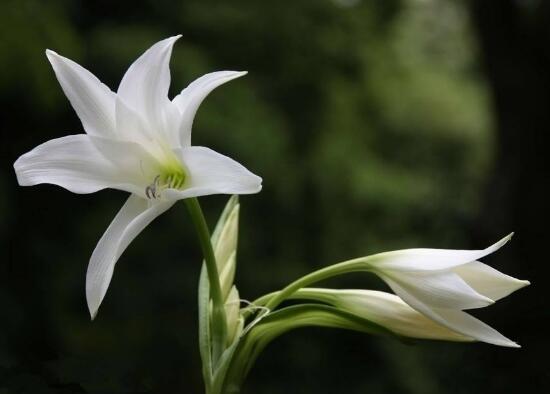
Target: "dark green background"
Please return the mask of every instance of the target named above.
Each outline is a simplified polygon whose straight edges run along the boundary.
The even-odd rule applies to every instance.
[[[248,393],[541,393],[549,390],[547,281],[550,272],[547,252],[548,193],[547,156],[550,115],[550,4],[545,1],[480,0],[464,1],[362,0],[224,1],[138,1],[0,0],[0,102],[1,106],[0,231],[2,242],[0,270],[0,393],[201,393],[201,382],[196,327],[196,291],[201,260],[190,220],[181,203],[157,220],[140,235],[121,258],[96,322],[90,323],[85,301],[84,282],[87,263],[95,244],[126,198],[125,193],[110,190],[91,195],[75,195],[55,186],[18,187],[11,165],[19,155],[50,139],[82,132],[82,127],[59,86],[43,52],[48,47],[82,64],[115,90],[129,63],[156,41],[181,32],[172,57],[172,96],[199,75],[220,69],[249,70],[249,74],[214,91],[199,110],[194,127],[193,144],[209,146],[240,161],[265,179],[261,194],[243,197],[237,281],[242,298],[253,299],[315,269],[337,261],[384,250],[411,247],[483,248],[511,231],[517,231],[512,243],[484,261],[509,274],[532,281],[533,285],[475,314],[524,346],[519,351],[480,344],[420,342],[412,346],[360,334],[307,328],[282,337],[262,354],[244,390]],[[332,280],[327,286],[384,288],[377,280],[364,274]],[[227,199],[224,195],[202,198],[212,225]]]

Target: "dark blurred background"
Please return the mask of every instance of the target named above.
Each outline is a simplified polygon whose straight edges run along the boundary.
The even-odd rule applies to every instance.
[[[319,0],[265,1],[161,0],[137,1],[0,0],[0,102],[1,106],[0,235],[2,240],[0,274],[0,393],[202,393],[196,326],[196,290],[201,258],[187,213],[181,203],[147,228],[122,256],[98,318],[91,324],[85,303],[84,278],[91,251],[127,196],[112,189],[91,195],[74,195],[56,186],[18,187],[11,164],[19,155],[50,139],[82,132],[80,123],[59,87],[43,51],[48,47],[82,64],[115,90],[128,65],[155,41],[181,32],[172,57],[172,96],[201,74],[221,69],[248,70],[250,74],[215,91],[200,108],[194,127],[194,144],[208,146],[237,159],[265,179],[261,194],[243,197],[237,281],[242,298],[254,299],[312,270],[345,259],[391,249],[413,247],[482,248],[515,230],[513,242],[485,261],[508,274],[532,281],[532,286],[474,314],[524,346],[517,351],[488,345],[420,342],[412,346],[359,334],[306,328],[279,339],[262,354],[245,387],[244,393],[550,393],[547,280],[550,272],[543,233],[548,221],[547,155],[550,120],[550,2],[541,0]],[[364,274],[332,280],[326,286],[383,288],[378,281]],[[203,197],[209,221],[213,226],[227,196]]]

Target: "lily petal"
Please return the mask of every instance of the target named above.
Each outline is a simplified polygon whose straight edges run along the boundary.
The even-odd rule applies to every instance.
[[[477,261],[455,267],[453,271],[466,281],[473,289],[495,301],[507,296],[513,292],[530,284],[528,280],[520,280],[505,274],[485,264]]]
[[[175,104],[168,99],[163,107],[162,120],[162,127],[160,130],[163,134],[165,139],[171,147],[176,148],[180,148],[185,146],[181,144],[180,137],[181,113]]]
[[[460,276],[455,273],[447,271],[437,271],[428,273],[410,272],[390,272],[379,273],[380,277],[397,293],[396,284],[401,289],[405,289],[407,293],[423,302],[431,307],[459,309],[468,309],[485,307],[494,303],[491,299],[477,292],[464,281]]]
[[[115,102],[115,116],[117,135],[122,139],[129,141],[133,141],[142,144],[143,146],[154,145],[154,140],[150,130],[147,126],[141,115],[124,103],[123,99],[118,95]]]
[[[152,46],[131,65],[125,74],[119,86],[117,93],[131,109],[142,115],[144,119],[148,120],[150,129],[157,132],[164,128],[163,119],[164,107],[170,102],[168,98],[168,93],[170,82],[169,62],[173,45],[180,35],[160,41]]]
[[[466,313],[460,310],[455,310],[439,308],[434,308],[427,305],[406,289],[390,279],[386,279],[386,281],[397,295],[410,306],[419,312],[448,328],[469,337],[475,338],[476,340],[500,346],[511,347],[520,347],[518,344],[505,337],[497,331],[486,324]]]
[[[434,311],[443,319],[447,322],[447,325],[464,334],[483,342],[505,347],[520,348],[521,346],[515,342],[507,338],[491,327],[478,319],[463,311],[453,310],[438,309]]]
[[[164,118],[166,128],[155,129],[151,129],[141,115],[125,104],[121,97],[116,97],[116,122],[117,134],[122,140],[134,142],[139,144],[153,156],[163,156],[166,144],[173,147],[179,147],[179,141],[170,130],[177,130],[177,122],[179,122],[179,114],[177,110],[169,100],[164,110]],[[159,138],[159,133],[163,134],[164,138]]]
[[[151,151],[147,149],[142,145],[138,143],[130,141],[108,139],[96,137],[90,138],[94,144],[107,160],[111,162],[125,182],[128,187],[124,188],[120,187],[116,188],[134,193],[146,198],[145,191],[146,187],[149,186],[159,172],[159,163],[151,153]]]
[[[208,95],[212,91],[219,86],[234,79],[247,74],[247,72],[225,71],[220,71],[207,74],[195,80],[178,95],[172,101],[177,107],[182,115],[180,128],[180,142],[182,147],[191,146],[191,130],[194,118],[199,107],[202,102]]]
[[[399,335],[416,338],[461,341],[471,341],[475,339],[454,331],[434,321],[411,307],[396,295],[380,291],[347,289],[343,290],[308,288],[303,288],[291,297],[297,299],[304,298],[328,303],[348,311],[368,320],[372,321],[389,329]]]
[[[94,138],[84,134],[78,134],[51,140],[40,145],[18,158],[14,165],[18,181],[21,186],[28,186],[45,183],[57,185],[75,193],[92,193],[107,188],[112,188],[130,191],[136,190],[135,186],[128,183],[122,171],[110,160],[105,157],[94,142]]]
[[[513,235],[513,232],[496,243],[485,249],[481,250],[463,250],[441,249],[425,249],[421,248],[415,249],[407,249],[382,253],[371,257],[369,263],[384,270],[417,271],[422,271],[441,270],[451,268],[477,260],[496,251],[509,241]]]
[[[169,199],[181,199],[205,195],[218,194],[248,194],[260,192],[262,179],[251,172],[237,162],[208,148],[194,146],[175,150],[180,157],[188,171],[190,179],[183,190],[167,189],[163,194]]]
[[[81,121],[85,131],[91,135],[107,137],[115,137],[114,104],[115,95],[107,86],[102,83],[91,73],[73,61],[57,54],[56,52],[47,49],[46,54],[55,72],[57,78],[65,94],[71,103]]]
[[[131,195],[116,216],[100,240],[93,253],[89,263],[86,278],[86,294],[89,311],[92,319],[96,316],[99,307],[106,293],[113,274],[115,265],[119,257],[135,237],[158,216],[171,207],[175,202],[160,202],[150,205],[150,202],[136,195]]]

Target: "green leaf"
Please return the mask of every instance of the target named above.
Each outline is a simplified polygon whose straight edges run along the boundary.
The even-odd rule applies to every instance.
[[[209,284],[208,277],[205,264],[203,262],[199,282],[198,303],[199,325],[199,346],[202,363],[203,378],[206,386],[206,392],[210,392],[210,388],[212,380],[213,371],[212,364],[211,334],[210,331],[210,307]]]
[[[301,304],[284,308],[268,314],[253,327],[248,332],[242,339],[229,372],[227,384],[235,387],[239,387],[263,349],[272,341],[289,331],[303,327],[313,326],[344,329],[378,335],[396,336],[393,332],[369,320],[332,306],[317,304]]]
[[[220,359],[217,367],[213,377],[213,382],[212,393],[225,393],[224,389],[226,388],[224,386],[225,382],[227,373],[232,362],[234,354],[237,349],[240,342],[240,337],[236,336],[232,344],[225,350]],[[241,328],[242,326],[242,320],[241,322]]]

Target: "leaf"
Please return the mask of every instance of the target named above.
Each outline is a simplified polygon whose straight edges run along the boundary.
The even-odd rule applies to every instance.
[[[205,264],[203,262],[199,282],[198,302],[199,326],[199,347],[202,363],[203,376],[206,388],[208,393],[212,380],[213,373],[212,368],[212,354],[210,328],[210,306],[209,285],[208,276]]]
[[[269,343],[289,331],[303,327],[313,326],[344,329],[378,335],[397,337],[393,332],[369,320],[332,306],[317,304],[301,304],[284,308],[267,315],[261,320],[241,339],[241,343],[234,357],[232,368],[229,372],[227,384],[239,387],[253,365],[258,356]]]
[[[220,359],[217,367],[213,377],[213,393],[218,393],[216,392],[222,393],[224,388],[225,379],[230,366],[233,360],[233,356],[240,342],[240,337],[236,336],[232,344],[225,350]],[[241,319],[240,324],[241,330],[242,328],[243,322]]]

